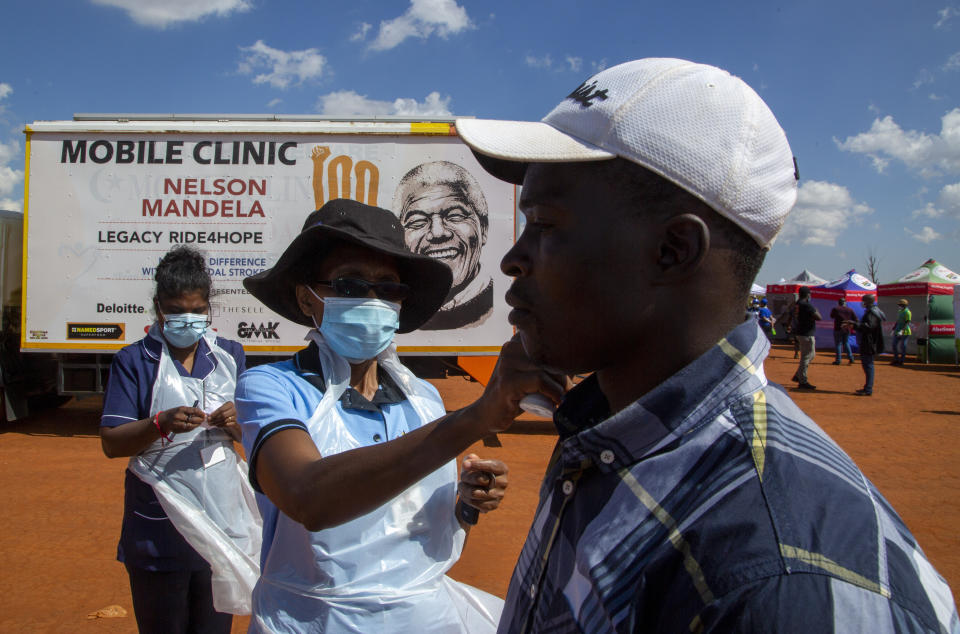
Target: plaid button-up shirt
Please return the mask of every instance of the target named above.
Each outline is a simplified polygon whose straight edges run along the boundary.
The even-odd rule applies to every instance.
[[[751,320],[733,330],[711,350],[628,407],[612,416],[593,376],[570,392],[555,417],[560,437],[542,484],[538,509],[511,581],[499,632],[924,632],[960,632],[957,614],[949,587],[930,565],[903,522],[851,460],[778,386],[767,383],[762,366],[770,345]]]

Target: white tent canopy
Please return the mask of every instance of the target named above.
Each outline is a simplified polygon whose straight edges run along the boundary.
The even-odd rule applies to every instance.
[[[803,271],[793,278],[781,282],[779,283],[784,285],[791,284],[797,284],[807,286],[814,286],[824,284],[828,281],[813,273],[807,269],[804,269]]]

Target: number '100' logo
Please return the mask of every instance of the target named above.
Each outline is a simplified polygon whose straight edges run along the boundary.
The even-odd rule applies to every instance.
[[[354,165],[353,159],[346,155],[340,155],[327,162],[332,152],[328,146],[315,146],[310,154],[314,165],[313,174],[313,186],[315,201],[315,208],[319,209],[326,201],[338,198],[352,198],[361,203],[376,206],[379,183],[379,170],[371,161],[361,160]],[[355,195],[352,195],[352,184],[355,180],[356,186]],[[326,191],[324,186],[326,181]]]

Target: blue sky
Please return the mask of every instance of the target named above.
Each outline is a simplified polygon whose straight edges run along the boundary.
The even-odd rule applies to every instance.
[[[75,112],[348,114],[432,114],[537,120],[595,70],[644,56],[679,57],[717,65],[743,78],[765,99],[782,124],[800,165],[800,200],[757,279],[767,284],[807,269],[832,280],[853,267],[864,274],[868,251],[879,256],[880,283],[906,274],[930,257],[960,271],[960,2],[887,0],[715,2],[448,0],[354,0],[345,3],[244,0],[39,0],[0,4],[5,30],[0,42],[0,208],[22,209],[24,125],[33,121],[70,119]]]

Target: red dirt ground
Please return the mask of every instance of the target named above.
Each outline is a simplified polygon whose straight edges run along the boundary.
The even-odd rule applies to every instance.
[[[4,559],[0,576],[0,632],[136,632],[125,571],[114,558],[121,517],[124,460],[108,460],[101,454],[97,432],[101,399],[91,397],[19,422],[0,424],[0,549]],[[852,394],[864,380],[859,365],[830,366],[833,356],[820,352],[810,370],[810,380],[820,388],[815,392],[790,391],[795,400],[847,451],[901,514],[932,562],[953,588],[955,598],[960,587],[960,495],[960,434],[960,406],[956,395],[960,378],[958,367],[908,364],[904,369],[878,363],[875,396],[859,397]],[[555,439],[551,422],[521,418],[510,431],[471,448],[476,454],[504,459],[510,467],[510,489],[500,510],[485,517],[473,530],[461,561],[451,570],[452,577],[503,596],[534,511],[538,486]],[[472,401],[483,388],[459,377],[435,381],[451,410]],[[788,386],[796,365],[789,350],[778,346],[765,367],[770,380]],[[128,617],[87,620],[87,614],[115,603],[127,609]],[[247,617],[234,619],[234,632],[246,631]]]

